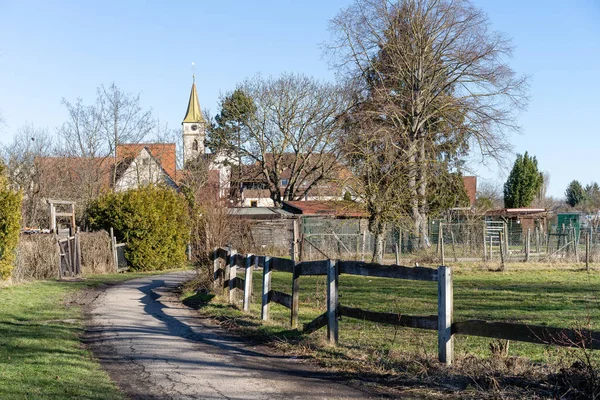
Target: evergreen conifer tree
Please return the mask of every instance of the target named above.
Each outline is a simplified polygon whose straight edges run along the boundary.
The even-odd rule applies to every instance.
[[[573,180],[568,186],[565,192],[566,198],[567,203],[573,207],[586,201],[586,191],[578,180]],[[595,189],[592,187],[590,187],[588,193],[592,194],[590,193]]]
[[[539,192],[543,182],[543,177],[538,168],[536,156],[530,157],[526,151],[524,155],[518,155],[507,181],[504,186],[504,204],[506,208],[511,208],[528,207]]]

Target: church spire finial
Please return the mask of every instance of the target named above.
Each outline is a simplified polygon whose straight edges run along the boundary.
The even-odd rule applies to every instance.
[[[184,118],[183,123],[205,123],[200,106],[198,99],[195,82],[195,75],[193,75],[193,82],[190,94],[187,110],[186,114]]]
[[[192,62],[191,70],[192,69],[193,84],[195,84],[195,62]]]

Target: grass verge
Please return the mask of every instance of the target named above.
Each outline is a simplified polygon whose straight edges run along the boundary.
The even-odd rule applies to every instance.
[[[585,387],[577,387],[577,377],[586,376],[586,367],[580,363],[585,357],[581,350],[516,342],[512,342],[504,353],[496,350],[504,344],[492,339],[462,336],[456,336],[456,366],[449,371],[436,363],[437,351],[436,332],[402,328],[345,318],[340,323],[340,346],[334,349],[326,345],[324,329],[308,336],[289,328],[289,310],[276,304],[271,305],[272,322],[260,322],[260,300],[261,272],[255,272],[253,302],[249,315],[240,311],[241,303],[230,306],[224,297],[195,292],[202,282],[191,282],[182,297],[187,304],[198,308],[203,315],[215,318],[227,329],[234,329],[299,355],[309,354],[325,366],[358,379],[365,379],[415,391],[415,386],[434,386],[437,392],[461,390],[459,397],[481,398],[483,391],[493,396],[560,396],[569,393],[565,398],[586,398]],[[505,272],[494,272],[473,268],[454,268],[455,320],[479,319],[514,322],[570,328],[582,326],[596,330],[600,330],[600,273],[570,269],[527,268],[512,268]],[[347,306],[410,315],[431,315],[436,313],[437,287],[433,283],[395,280],[342,275],[340,279],[340,303]],[[325,277],[301,277],[300,324],[309,322],[324,311],[326,296]],[[291,274],[273,272],[272,289],[291,293]],[[597,365],[600,352],[591,352],[592,360]]]
[[[67,304],[69,300],[77,291],[114,283],[146,275],[138,273],[90,276],[80,281],[38,281],[7,287],[0,289],[0,399],[63,399],[70,398],[93,399],[122,399],[122,395],[88,350],[81,345],[80,338],[84,331],[85,324],[82,306],[75,304]]]

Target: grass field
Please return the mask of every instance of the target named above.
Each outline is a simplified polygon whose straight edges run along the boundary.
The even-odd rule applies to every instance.
[[[454,279],[455,321],[474,319],[513,322],[569,328],[584,326],[600,331],[600,271],[587,272],[568,268],[537,268],[531,265],[520,264],[517,268],[512,267],[506,272],[498,272],[469,268],[455,268]],[[340,304],[352,307],[410,315],[434,315],[437,311],[437,288],[436,283],[340,275]],[[437,354],[437,332],[393,327],[344,317],[340,323],[340,344],[342,348],[378,351],[402,350],[433,357]],[[301,282],[299,319],[301,324],[308,322],[325,310],[326,290],[325,277],[302,277]],[[514,342],[510,343],[510,355],[523,356],[535,361],[552,362],[556,358],[565,357],[565,351],[552,346]],[[456,353],[458,357],[471,354],[484,357],[490,355],[489,345],[494,339],[460,336],[456,336]],[[282,333],[289,329],[289,310],[274,303],[271,307],[273,322],[260,328],[266,333]],[[223,300],[216,299],[203,306],[203,313],[253,320],[234,309],[223,306]],[[273,274],[272,289],[291,294],[291,274],[277,272]],[[254,272],[254,303],[251,308],[251,316],[258,317],[260,313],[261,272]],[[324,336],[324,329],[312,335]]]
[[[84,329],[83,311],[80,306],[64,304],[66,300],[78,290],[95,287],[102,284],[112,283],[144,275],[138,274],[109,275],[93,276],[79,282],[40,281],[2,288],[0,290],[0,399],[64,399],[68,398],[101,399],[122,399],[121,395],[89,351],[82,347],[80,337]]]

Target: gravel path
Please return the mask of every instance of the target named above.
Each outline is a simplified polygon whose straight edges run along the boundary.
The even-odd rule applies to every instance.
[[[181,304],[174,296],[171,289],[191,277],[192,272],[178,272],[132,280],[108,289],[100,294],[89,306],[89,327],[86,342],[128,397],[135,399],[360,399],[369,398],[367,393],[342,384],[326,372],[320,372],[301,360],[274,353],[267,348],[253,345],[198,318],[194,311]]]

